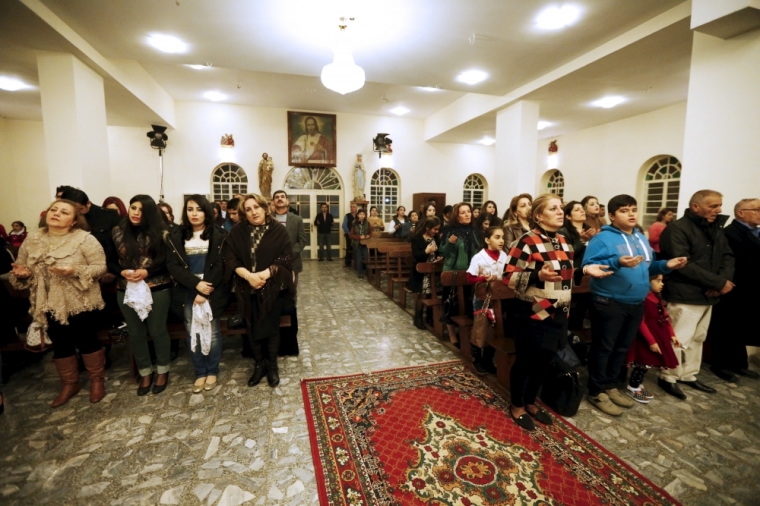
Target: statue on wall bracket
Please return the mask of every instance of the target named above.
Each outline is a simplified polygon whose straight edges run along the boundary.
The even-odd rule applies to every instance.
[[[357,154],[357,159],[355,163],[353,175],[353,179],[354,201],[362,201],[364,200],[366,180],[366,171],[365,171],[362,159],[362,154]]]
[[[267,153],[263,153],[258,167],[259,187],[261,195],[271,200],[272,173],[274,169],[273,160]]]

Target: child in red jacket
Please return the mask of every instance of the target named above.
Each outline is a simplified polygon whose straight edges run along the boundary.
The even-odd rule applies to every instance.
[[[659,296],[664,286],[663,276],[659,274],[650,277],[650,290],[644,302],[645,312],[637,337],[628,353],[626,361],[630,364],[631,372],[627,393],[636,401],[646,404],[654,396],[642,387],[643,380],[647,372],[651,367],[674,368],[678,366],[678,361],[673,348],[680,347],[680,343],[675,334],[669,317]]]

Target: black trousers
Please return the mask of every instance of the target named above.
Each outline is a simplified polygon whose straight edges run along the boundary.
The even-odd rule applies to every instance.
[[[351,241],[349,235],[344,233],[345,242],[346,246],[345,261],[345,266],[349,267],[352,266],[353,256],[353,249]]]
[[[742,340],[742,333],[734,334],[724,328],[719,337],[710,340],[711,347],[712,351],[710,361],[711,367],[715,369],[736,371],[748,368],[748,356],[746,347]]]
[[[49,314],[47,315],[48,327],[47,332],[53,344],[54,359],[60,359],[75,356],[78,349],[81,354],[90,354],[98,351],[102,348],[97,336],[96,325],[98,316],[92,312],[84,312],[68,318],[68,325],[62,325]]]
[[[588,383],[589,394],[594,397],[606,390],[617,387],[626,356],[636,336],[644,314],[644,304],[624,304],[608,298],[592,295],[590,309],[592,341],[588,359],[589,378]]]

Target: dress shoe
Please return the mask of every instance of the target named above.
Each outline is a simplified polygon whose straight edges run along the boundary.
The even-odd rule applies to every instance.
[[[541,423],[545,425],[552,425],[553,421],[548,413],[544,409],[539,408],[536,413],[532,413],[526,410],[530,416]]]
[[[514,417],[510,407],[509,412],[511,417],[516,424],[526,430],[531,431],[535,431],[536,427],[533,421],[530,416],[526,412],[518,417]]]
[[[718,391],[711,387],[706,385],[699,380],[689,381],[680,381],[679,379],[678,383],[684,384],[690,387],[703,392],[708,393],[715,393]]]
[[[711,368],[710,370],[717,376],[722,379],[726,381],[734,383],[738,381],[738,377],[731,371],[726,369],[717,369]]]
[[[255,370],[248,382],[248,386],[251,387],[258,385],[266,374],[267,372],[267,361],[256,362]]]
[[[150,392],[152,383],[154,378],[154,373],[151,373],[149,382],[148,382],[147,386],[142,386],[142,382],[144,378],[145,377],[141,377],[140,382],[140,386],[138,386],[137,393],[138,396],[143,396]]]
[[[275,359],[275,361],[270,360],[267,371],[267,379],[268,385],[272,388],[278,386],[280,382],[278,366]]]
[[[159,394],[165,390],[168,385],[169,381],[169,373],[167,373],[158,375],[152,389],[153,394]],[[165,380],[164,380],[163,384],[159,385],[158,381],[161,376],[165,376]]]
[[[658,385],[667,393],[677,398],[682,400],[686,400],[687,396],[683,393],[676,383],[671,383],[666,381],[662,379],[658,379]]]
[[[741,369],[733,371],[738,375],[753,379],[757,379],[760,378],[760,374],[754,371],[747,369]]]

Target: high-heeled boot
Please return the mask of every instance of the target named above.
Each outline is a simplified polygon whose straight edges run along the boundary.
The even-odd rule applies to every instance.
[[[277,360],[279,347],[279,331],[276,338],[270,337],[268,345],[268,359],[269,357],[267,375],[268,385],[273,388],[279,385],[280,382],[278,364]]]
[[[51,407],[55,408],[64,404],[72,397],[80,391],[78,361],[76,355],[60,359],[53,359],[62,383],[62,388],[55,400],[51,403]]]
[[[99,351],[89,354],[81,354],[87,371],[90,382],[90,403],[97,403],[105,397],[104,377],[105,375],[105,349],[101,348]]]

